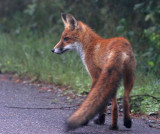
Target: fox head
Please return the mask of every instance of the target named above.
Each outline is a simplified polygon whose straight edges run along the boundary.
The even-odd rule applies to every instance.
[[[60,40],[52,50],[52,52],[56,53],[57,54],[61,54],[67,51],[69,51],[73,50],[77,48],[78,45],[79,47],[79,33],[80,27],[78,21],[70,14],[66,14],[62,13],[61,16],[62,20],[64,24],[65,28],[64,32],[63,32]]]

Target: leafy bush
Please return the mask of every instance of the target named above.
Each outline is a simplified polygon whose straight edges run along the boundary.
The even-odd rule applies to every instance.
[[[147,72],[154,72],[159,77],[160,72],[159,67],[160,69],[160,18],[158,17],[156,17],[160,15],[160,2],[155,0],[151,0],[151,1],[142,2],[135,5],[134,10],[142,14],[143,15],[142,20],[146,25],[147,23],[147,27],[145,27],[142,31],[142,37],[141,41],[143,46],[141,48],[141,52],[138,53],[142,56],[139,58],[139,62],[141,65],[142,63],[141,68]]]
[[[79,89],[77,91],[82,93],[83,92],[87,90],[88,91],[89,90],[90,80],[88,75],[84,69],[83,64],[82,66],[80,58],[77,54],[73,53],[67,53],[63,55],[59,56],[52,53],[51,50],[56,43],[58,42],[56,34],[51,36],[48,35],[40,38],[35,35],[29,35],[31,36],[25,35],[11,35],[1,34],[0,39],[0,67],[2,72],[6,72],[15,73],[21,76],[26,76],[30,78],[34,81],[42,81],[48,83],[62,84],[68,86],[71,88]],[[81,81],[84,80],[85,78],[85,81]]]
[[[19,75],[26,75],[35,79],[33,80],[42,80],[46,82],[53,82],[58,84],[69,85],[69,87],[76,88],[81,93],[85,91],[89,91],[90,80],[80,61],[78,56],[72,53],[59,56],[53,55],[50,51],[53,46],[57,43],[63,29],[63,24],[60,17],[60,12],[71,13],[78,19],[86,23],[104,38],[109,38],[115,36],[125,36],[131,43],[138,63],[137,70],[136,85],[133,91],[133,95],[147,93],[159,97],[160,61],[160,16],[160,1],[156,0],[143,0],[145,1],[135,0],[130,1],[128,0],[94,0],[90,1],[82,0],[69,0],[65,1],[61,0],[0,0],[0,67],[3,72],[15,72]],[[140,102],[143,107],[139,107],[142,112],[145,106],[149,103],[148,107],[156,110],[159,105],[155,104],[155,106],[151,105],[153,100],[147,99],[141,99]],[[50,45],[51,41],[54,45]],[[124,90],[120,87],[120,91]],[[137,111],[134,107],[133,111]],[[136,108],[139,104],[135,106]]]
[[[6,72],[15,73],[20,76],[25,77],[31,78],[31,82],[42,81],[46,83],[50,83],[61,84],[67,86],[71,90],[75,90],[79,93],[84,93],[89,92],[90,88],[91,80],[88,75],[81,61],[79,56],[74,52],[66,53],[62,55],[56,55],[51,52],[52,47],[57,43],[57,34],[51,36],[47,35],[41,38],[36,35],[30,34],[32,35],[13,35],[1,34],[0,39],[0,67],[2,72]],[[143,73],[137,70],[135,85],[132,91],[131,95],[141,95],[148,94],[155,97],[160,98],[160,89],[159,91],[160,81],[154,75],[150,73],[144,77]],[[139,112],[146,113],[153,112],[159,110],[160,112],[160,105],[156,101],[149,97],[145,97],[138,98],[131,98],[131,106],[132,112]],[[118,97],[122,97],[123,95],[124,88],[125,87],[121,86],[118,92]]]

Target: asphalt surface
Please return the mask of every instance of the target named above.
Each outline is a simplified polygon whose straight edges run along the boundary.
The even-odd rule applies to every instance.
[[[11,81],[0,81],[0,134],[105,134],[143,134],[160,134],[160,130],[158,129],[148,127],[143,120],[133,119],[133,127],[130,129],[126,129],[123,125],[123,119],[121,116],[119,119],[119,131],[113,131],[109,130],[109,126],[111,117],[107,115],[105,125],[100,126],[93,124],[93,120],[86,126],[70,132],[64,132],[64,123],[67,118],[74,110],[68,109],[51,109],[54,108],[59,108],[63,106],[68,106],[72,104],[68,103],[66,97],[59,95],[61,94],[58,89],[54,92],[42,91],[31,85],[18,84]]]

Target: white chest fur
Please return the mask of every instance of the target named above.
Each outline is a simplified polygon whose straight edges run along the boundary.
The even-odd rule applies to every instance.
[[[76,43],[76,50],[80,56],[83,63],[89,75],[90,75],[88,68],[85,61],[85,54],[82,47],[82,44],[81,44],[77,42]]]

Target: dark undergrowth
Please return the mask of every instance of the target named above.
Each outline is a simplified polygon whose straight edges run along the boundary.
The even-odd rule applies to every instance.
[[[8,72],[13,73],[19,76],[31,77],[33,81],[42,81],[45,83],[53,83],[68,86],[71,91],[75,91],[79,94],[86,92],[89,92],[90,88],[91,80],[84,67],[83,66],[79,56],[78,56],[76,52],[69,52],[62,55],[57,55],[52,53],[51,50],[58,41],[60,36],[54,35],[46,35],[42,37],[23,35],[0,34],[0,67],[2,72]],[[159,89],[160,85],[160,81],[153,72],[143,72],[141,68],[137,67],[135,82],[135,85],[132,91],[131,96],[142,95],[147,95],[153,96],[159,99],[160,97],[160,91]],[[131,105],[132,107],[132,112],[148,113],[158,111],[160,111],[160,103],[152,97],[146,96],[137,99],[136,101],[137,97],[130,99],[135,103]],[[122,97],[124,89],[122,83],[118,93],[118,97]]]

